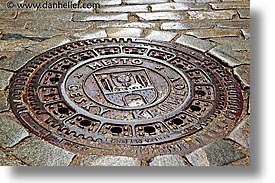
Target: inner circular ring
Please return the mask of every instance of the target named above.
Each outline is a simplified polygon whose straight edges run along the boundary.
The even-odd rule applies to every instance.
[[[68,70],[60,87],[61,89],[61,93],[65,100],[77,113],[85,115],[97,120],[108,122],[117,123],[129,123],[129,121],[131,121],[131,123],[135,123],[139,124],[144,122],[149,123],[157,121],[162,121],[163,119],[171,117],[181,112],[184,108],[190,101],[192,94],[191,84],[188,79],[189,79],[183,72],[171,64],[165,61],[159,59],[146,56],[139,55],[119,54],[113,54],[115,55],[100,56],[93,58],[80,62],[69,70]],[[100,116],[92,114],[89,112],[84,110],[75,104],[68,96],[65,88],[66,82],[69,76],[78,68],[90,62],[91,62],[103,59],[109,59],[114,58],[141,58],[163,64],[177,72],[186,82],[187,86],[187,91],[188,89],[187,95],[184,101],[182,101],[181,105],[180,105],[172,111],[160,117],[152,118],[153,119],[140,120],[129,120],[124,122],[121,120],[107,118]]]

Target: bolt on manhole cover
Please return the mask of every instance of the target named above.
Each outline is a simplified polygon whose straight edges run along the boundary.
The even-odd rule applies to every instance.
[[[241,116],[243,101],[241,91],[238,84],[230,73],[214,59],[197,51],[181,46],[160,42],[129,38],[106,38],[80,41],[67,44],[55,48],[35,57],[19,70],[17,74],[12,78],[10,90],[10,101],[13,112],[25,126],[37,135],[56,145],[80,154],[115,154],[140,157],[148,157],[163,154],[171,154],[178,153],[183,154],[223,137],[235,126]]]

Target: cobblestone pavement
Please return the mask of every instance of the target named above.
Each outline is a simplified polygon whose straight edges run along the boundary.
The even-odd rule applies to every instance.
[[[241,165],[249,165],[249,153],[250,141],[249,137],[250,111],[249,103],[250,87],[249,73],[250,63],[249,0],[104,0],[98,1],[102,7],[95,10],[83,9],[52,10],[40,9],[23,10],[13,9],[6,9],[6,0],[1,0],[0,5],[0,165],[15,166],[215,166],[226,165],[230,166]],[[183,156],[175,155],[168,155],[153,157],[147,163],[134,158],[122,156],[99,156],[95,155],[81,156],[62,149],[44,141],[23,127],[13,114],[7,101],[8,95],[9,81],[13,74],[32,57],[49,49],[71,41],[101,37],[140,37],[152,40],[159,40],[184,45],[202,51],[219,59],[221,63],[229,69],[242,86],[245,102],[243,119],[227,137],[207,145]],[[89,0],[80,0],[80,4]]]

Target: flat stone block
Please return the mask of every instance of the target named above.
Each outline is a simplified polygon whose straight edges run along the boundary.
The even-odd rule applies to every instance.
[[[89,39],[98,38],[107,37],[106,31],[104,30],[90,30],[92,31],[88,31],[76,33],[72,35],[72,37],[82,40]]]
[[[153,0],[155,1],[149,0],[123,0],[123,3],[128,4],[147,4],[160,3],[164,3],[170,1],[168,0]]]
[[[177,155],[162,155],[164,156],[160,156],[154,157],[153,161],[148,165],[152,166],[186,166],[186,165],[183,158],[181,156]]]
[[[250,86],[250,65],[241,65],[239,66],[234,68],[234,75],[238,77],[238,78],[241,82],[243,88],[251,87]]]
[[[209,53],[210,54],[218,58],[224,63],[231,67],[234,67],[243,64],[250,64],[250,51],[244,51],[240,52],[238,51],[234,51],[229,47],[225,45],[221,45],[223,46],[218,46],[210,50]]]
[[[167,41],[171,41],[177,34],[178,33],[172,32],[158,31],[152,30],[150,31],[149,31],[145,38],[151,40]]]
[[[181,37],[176,40],[176,44],[177,43],[196,49],[197,49],[203,52],[205,52],[209,50],[215,46],[215,44],[206,40],[199,39],[192,36],[184,35],[181,36]]]
[[[107,28],[106,30],[108,37],[140,37],[141,33],[142,33],[142,29],[134,28]]]
[[[14,151],[14,155],[26,162],[32,166],[68,166],[72,160],[75,155],[73,153],[69,152],[43,141],[39,140],[33,140],[33,139],[21,145]]]
[[[195,20],[201,19],[199,20],[207,19],[218,20],[216,19],[226,20],[233,19],[233,16],[237,14],[237,12],[233,10],[222,10],[220,11],[211,11],[213,12],[207,11],[190,11],[186,12],[189,14],[189,19],[197,19]]]
[[[187,18],[182,14],[184,13],[178,12],[154,12],[152,13],[137,13],[137,16],[143,20],[149,21],[152,20],[183,20]]]
[[[83,22],[88,21],[106,21],[123,20],[128,20],[128,15],[127,13],[117,14],[100,14],[84,13],[75,13],[73,17],[73,21],[85,21]]]
[[[241,159],[245,157],[245,155],[242,151],[226,141],[220,140],[207,145],[191,153],[186,156],[188,160],[192,165],[197,166],[221,166],[226,165],[233,162]]]
[[[26,48],[29,50],[33,52],[40,53],[44,52],[54,47],[56,47],[62,45],[71,41],[70,39],[65,36],[60,36],[56,37],[42,41],[41,43],[28,47]]]
[[[147,12],[148,10],[148,6],[146,5],[130,5],[126,6],[118,6],[104,7],[97,10],[100,12],[121,12],[119,13],[126,12]]]
[[[197,29],[201,29],[214,28],[216,24],[215,22],[198,21],[190,21],[186,22],[165,22],[161,24],[161,29],[164,30],[182,30]]]
[[[0,68],[16,71],[17,70],[26,63],[33,57],[36,55],[32,52],[26,50],[24,51],[9,53],[11,52],[6,52],[3,54],[7,57],[6,58],[1,60],[0,64]]]
[[[17,123],[18,121],[12,114],[8,113],[1,113],[0,116],[0,146],[5,147],[12,147],[20,142],[20,141],[29,136],[28,132],[25,130],[23,126]]]
[[[110,22],[104,23],[100,22],[93,26],[96,28],[153,28],[157,25],[155,23],[143,22],[131,22],[127,23],[115,22]]]
[[[228,138],[229,138],[247,148],[251,147],[250,146],[250,116],[247,116],[247,117],[243,119],[239,125],[235,127],[235,129],[229,134]]]
[[[13,74],[14,73],[10,72],[4,70],[0,70],[0,90],[4,90],[7,85],[8,87],[9,81],[11,78]]]
[[[181,3],[164,3],[160,4],[155,4],[151,5],[152,11],[171,11],[188,10],[205,10],[207,9],[207,5],[203,4],[195,4],[191,3],[193,4]]]
[[[240,30],[238,29],[205,29],[201,30],[195,30],[186,32],[186,34],[195,36],[199,38],[207,38],[224,37],[238,37],[240,34]]]
[[[95,156],[91,156],[83,158],[82,158],[80,162],[80,166],[140,166],[140,162],[137,159],[129,157],[121,156],[108,156],[110,155],[104,156],[97,156],[93,155]]]

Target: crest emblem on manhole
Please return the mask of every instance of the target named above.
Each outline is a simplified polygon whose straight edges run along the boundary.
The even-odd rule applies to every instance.
[[[106,38],[102,39],[87,40],[70,43],[55,48],[35,57],[19,70],[17,74],[12,78],[10,90],[10,103],[14,113],[25,126],[37,135],[58,146],[81,154],[86,153],[97,154],[101,153],[114,154],[142,157],[148,157],[160,154],[179,153],[185,153],[224,136],[230,130],[235,126],[242,112],[242,97],[239,86],[229,72],[214,59],[197,51],[185,47],[159,42],[130,38]]]

